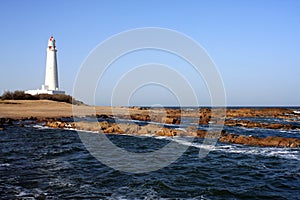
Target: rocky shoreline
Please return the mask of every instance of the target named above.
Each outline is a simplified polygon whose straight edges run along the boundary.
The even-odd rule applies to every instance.
[[[219,143],[220,142],[237,144],[246,145],[266,147],[286,147],[293,148],[300,147],[300,139],[294,138],[286,138],[282,137],[270,136],[263,138],[252,136],[240,135],[231,133],[227,133],[223,130],[221,133],[205,131],[206,130],[198,130],[194,127],[189,127],[184,131],[179,129],[175,129],[163,127],[158,125],[150,124],[145,125],[141,126],[136,124],[124,124],[110,123],[106,121],[98,122],[73,122],[51,121],[47,121],[45,126],[53,128],[72,128],[78,130],[100,132],[98,133],[115,134],[142,135],[146,135],[165,136],[169,137],[180,136],[189,136],[201,138],[218,138]]]
[[[83,120],[79,122],[73,122],[71,106],[60,103],[53,103],[49,101],[41,101],[40,104],[39,112],[33,111],[31,102],[21,102],[17,104],[9,104],[10,108],[5,107],[7,111],[11,111],[10,117],[5,117],[7,114],[0,112],[0,131],[5,129],[8,126],[23,126],[27,124],[42,124],[45,126],[55,128],[72,128],[78,130],[94,131],[99,133],[112,134],[146,135],[167,136],[171,137],[178,136],[189,136],[201,138],[218,138],[219,142],[268,147],[287,147],[291,148],[300,147],[300,140],[296,138],[289,138],[273,136],[263,137],[241,135],[234,133],[228,133],[224,130],[220,133],[209,132],[204,130],[198,130],[196,125],[188,127],[184,129],[173,128],[168,125],[177,125],[181,123],[182,117],[194,120],[194,124],[202,125],[217,124],[223,121],[225,126],[230,127],[256,128],[278,130],[299,130],[300,112],[287,108],[226,108],[226,118],[219,121],[217,120],[223,116],[216,116],[212,117],[212,112],[211,108],[187,109],[157,108],[128,107],[120,107],[116,108],[106,107],[96,107],[97,115],[92,115],[86,114],[85,117],[90,117],[97,118],[100,122],[90,122],[84,121],[84,116],[80,116]],[[115,123],[114,119],[132,120],[140,123]],[[57,114],[58,117],[47,117],[47,110],[49,110],[49,105],[53,106],[51,116]],[[27,112],[30,117],[26,117],[22,114],[17,113],[18,108]],[[267,121],[259,121],[262,119],[278,119],[276,123],[270,123]],[[87,107],[82,107],[83,111]],[[112,111],[117,108],[117,112]],[[157,122],[155,124],[148,122]],[[17,110],[12,112],[13,109]]]
[[[145,135],[165,136],[169,137],[180,136],[189,136],[201,138],[218,138],[218,142],[246,145],[266,147],[282,147],[295,148],[300,147],[300,139],[294,138],[288,138],[282,137],[270,136],[263,138],[252,136],[241,135],[232,133],[227,133],[223,130],[221,133],[213,132],[209,132],[205,130],[198,130],[196,127],[192,126],[189,127],[184,130],[180,129],[169,128],[154,124],[148,124],[144,125],[132,124],[125,123],[123,124],[105,121],[97,122],[89,122],[85,121],[75,122],[67,122],[60,119],[50,118],[28,118],[20,120],[14,120],[10,118],[0,118],[0,130],[4,130],[6,126],[22,126],[30,124],[42,124],[47,127],[53,128],[68,129],[73,129],[87,131],[92,131],[100,133],[111,134]],[[283,128],[276,126],[277,128]],[[69,118],[70,120],[73,118]]]

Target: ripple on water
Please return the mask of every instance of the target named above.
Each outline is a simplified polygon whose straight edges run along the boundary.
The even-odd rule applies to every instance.
[[[3,199],[67,199],[93,199],[167,199],[171,198],[204,199],[260,199],[269,198],[282,199],[299,196],[300,175],[299,148],[294,149],[280,148],[266,148],[236,145],[231,145],[219,143],[215,146],[202,145],[202,140],[197,138],[192,141],[188,138],[180,137],[169,138],[165,137],[139,137],[112,135],[108,138],[120,147],[135,152],[152,151],[173,141],[181,145],[191,146],[177,161],[162,169],[150,173],[132,174],[116,171],[102,164],[90,155],[81,142],[75,131],[65,130],[45,129],[37,127],[12,127],[0,133],[0,192]],[[211,151],[206,157],[199,159],[199,148],[205,148]]]

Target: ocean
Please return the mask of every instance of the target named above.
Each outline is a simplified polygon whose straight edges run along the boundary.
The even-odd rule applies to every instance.
[[[199,158],[199,152],[203,139],[197,138],[190,142],[183,137],[173,137],[115,135],[117,134],[106,135],[113,144],[130,152],[150,152],[163,147],[172,141],[188,147],[187,151],[173,163],[156,171],[144,173],[131,173],[119,171],[103,164],[89,153],[76,131],[72,130],[52,129],[37,125],[26,125],[25,127],[15,126],[7,126],[5,130],[0,132],[0,199],[300,199],[300,148],[291,148],[257,147],[222,143],[218,142],[204,158]],[[228,127],[223,127],[229,132],[234,132],[239,134],[264,136],[273,135],[300,138],[300,130],[277,130],[254,128]],[[278,119],[252,119],[256,120],[270,120],[274,122]]]

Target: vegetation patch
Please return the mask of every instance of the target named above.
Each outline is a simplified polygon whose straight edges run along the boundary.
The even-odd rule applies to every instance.
[[[54,101],[70,103],[70,104],[79,105],[84,104],[84,103],[73,98],[72,96],[64,94],[42,94],[34,95],[28,94],[23,91],[20,91],[18,90],[13,92],[9,91],[4,92],[2,96],[0,96],[0,99],[3,100],[50,100]]]

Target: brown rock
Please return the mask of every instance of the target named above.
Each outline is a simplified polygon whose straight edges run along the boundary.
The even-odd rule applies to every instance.
[[[96,116],[97,118],[108,119],[110,117],[108,115],[104,114],[97,114]]]
[[[173,117],[169,116],[163,119],[163,123],[168,124],[180,124],[180,119],[176,117]]]
[[[270,124],[258,122],[254,122],[245,120],[226,120],[225,123],[225,125],[230,126],[239,126],[249,128],[258,128],[275,129],[292,129],[296,128],[290,124]]]
[[[58,125],[59,128],[65,128],[66,123],[64,122],[60,122]]]
[[[157,132],[161,130],[161,127],[156,125],[151,124],[147,124],[149,125],[141,126],[137,132],[139,134],[149,134],[153,135],[157,133]]]
[[[119,128],[125,133],[130,134],[137,134],[140,128],[140,126],[136,124],[118,124]]]
[[[204,138],[206,137],[207,133],[207,131],[203,130],[197,130],[197,137]]]
[[[228,134],[225,136],[223,136],[219,138],[219,141],[224,142],[230,143],[234,143],[235,138],[239,135],[232,134]]]
[[[140,114],[131,114],[130,116],[132,120],[146,121],[150,121],[150,117],[147,113],[146,115]]]
[[[275,129],[280,129],[284,127],[284,125],[282,124],[269,124],[264,126],[266,127],[264,128]]]
[[[238,144],[249,144],[250,142],[249,141],[249,137],[242,135],[240,135],[238,136],[234,139],[234,141],[237,145]]]
[[[136,124],[124,124],[108,123],[107,121],[99,122],[81,122],[73,123],[63,122],[53,119],[48,119],[44,125],[54,128],[75,128],[79,130],[98,131],[102,131],[105,133],[116,133],[121,134],[125,133],[130,134],[154,134],[160,136],[167,136],[171,137],[176,136],[194,136],[204,138],[219,138],[220,143],[221,142],[233,143],[237,144],[259,146],[284,147],[300,147],[300,140],[295,138],[287,138],[270,136],[265,138],[260,138],[252,136],[239,135],[230,133],[228,134],[224,131],[220,132],[208,132],[204,130],[197,130],[196,126],[191,126],[186,129],[186,131],[162,127],[158,125],[150,124],[144,126],[140,126]],[[260,126],[277,129],[278,128],[284,128],[289,127],[284,124],[283,125],[258,123],[256,122],[251,122],[243,120],[239,121],[233,120],[225,122],[228,124],[233,124],[243,126]],[[7,119],[0,119],[0,131],[3,126],[3,122],[7,122]],[[168,118],[172,118],[169,115]]]
[[[109,123],[107,121],[103,121],[98,123],[100,127],[101,130],[104,130],[108,128],[109,127]]]
[[[115,131],[114,127],[110,127],[106,128],[103,132],[106,133],[114,133]]]
[[[103,130],[104,133],[121,133],[119,134],[125,133],[124,130],[123,130],[116,124],[111,124],[111,126]]]
[[[279,147],[299,147],[300,145],[300,141],[299,139],[291,138],[286,138],[270,136],[265,138],[260,138],[252,136],[239,135],[231,134],[227,134],[229,135],[225,135],[219,138],[219,141],[223,142],[239,144],[256,146],[260,146]]]
[[[156,134],[158,136],[168,136],[172,137],[177,135],[175,130],[166,128],[163,128],[159,130]]]

